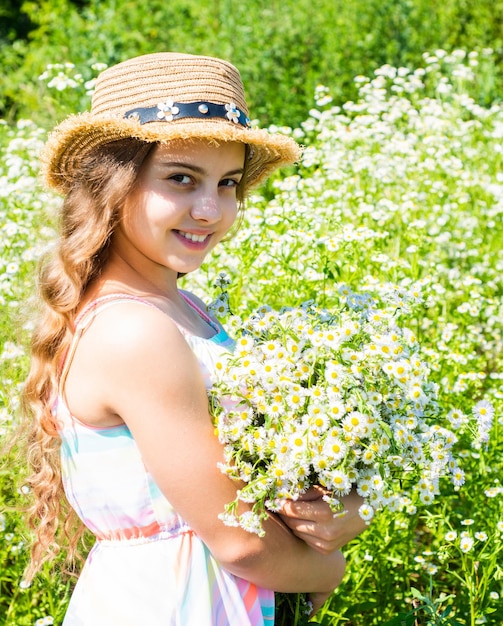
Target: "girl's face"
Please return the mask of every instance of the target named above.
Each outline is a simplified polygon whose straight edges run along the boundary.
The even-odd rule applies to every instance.
[[[198,268],[206,256],[230,229],[236,219],[238,203],[235,190],[243,175],[245,149],[243,144],[236,142],[224,142],[216,146],[205,140],[179,141],[156,146],[141,170],[138,180],[124,207],[120,224],[114,236],[113,247],[128,263],[152,282],[164,283],[167,275],[190,272]]]

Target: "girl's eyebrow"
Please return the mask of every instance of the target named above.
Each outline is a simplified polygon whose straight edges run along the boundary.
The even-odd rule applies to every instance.
[[[190,170],[196,173],[203,175],[207,174],[207,171],[202,167],[192,164],[184,162],[158,161],[157,165],[161,167],[166,167],[175,168],[179,167]],[[242,175],[244,171],[244,168],[238,168],[228,172],[223,175],[225,176]]]

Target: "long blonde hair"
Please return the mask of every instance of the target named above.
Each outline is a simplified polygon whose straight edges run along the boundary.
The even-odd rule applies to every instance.
[[[33,500],[27,511],[28,525],[36,533],[31,552],[31,561],[25,574],[26,580],[31,580],[43,563],[54,558],[64,545],[68,546],[67,561],[73,564],[79,557],[79,543],[85,528],[64,498],[60,462],[60,438],[52,409],[58,389],[58,373],[72,337],[72,323],[81,298],[88,285],[99,275],[107,260],[110,240],[119,219],[121,209],[138,176],[140,169],[154,144],[128,139],[101,146],[84,160],[76,183],[63,200],[60,222],[60,235],[55,248],[41,261],[38,279],[40,297],[39,318],[32,336],[31,349],[31,366],[22,395],[21,445],[26,456],[30,473],[25,482],[30,488]]]

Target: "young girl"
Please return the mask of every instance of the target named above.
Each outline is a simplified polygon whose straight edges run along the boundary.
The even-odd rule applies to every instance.
[[[239,73],[231,64],[218,59],[163,52],[135,58],[108,69],[98,78],[91,112],[68,118],[51,134],[42,160],[47,184],[64,194],[59,241],[51,256],[42,264],[39,281],[43,304],[32,347],[32,366],[24,391],[24,407],[31,421],[28,458],[32,468],[30,483],[35,499],[31,517],[37,532],[30,575],[59,549],[62,525],[70,539],[70,555],[74,555],[80,533],[73,530],[74,515],[65,508],[65,500],[97,539],[78,581],[63,625],[68,626],[240,626],[274,623],[274,591],[311,593],[315,611],[340,582],[346,565],[338,548],[365,528],[355,513],[358,503],[352,495],[347,499],[348,516],[335,520],[326,504],[313,492],[302,502],[288,503],[281,516],[270,515],[264,538],[224,525],[218,516],[235,496],[236,485],[217,469],[223,450],[213,432],[206,394],[215,361],[233,342],[196,297],[178,289],[177,277],[197,269],[214,246],[232,229],[247,191],[279,166],[296,161],[299,147],[290,138],[251,128]]]

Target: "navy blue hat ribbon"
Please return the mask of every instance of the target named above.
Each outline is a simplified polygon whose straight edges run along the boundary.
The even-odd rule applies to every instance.
[[[150,122],[169,121],[190,117],[193,118],[221,118],[240,125],[246,128],[251,128],[250,118],[233,103],[222,105],[203,101],[187,103],[174,102],[168,99],[164,102],[152,107],[140,107],[133,109],[127,111],[123,116],[127,119],[135,119],[141,124],[145,124]]]

